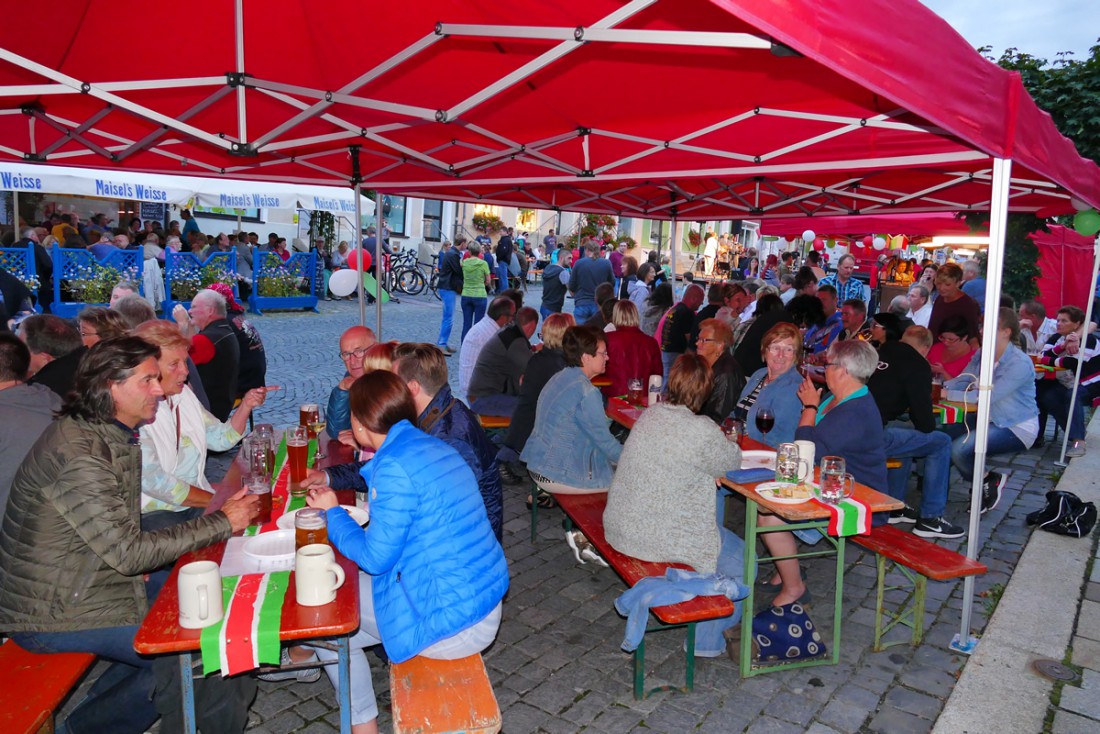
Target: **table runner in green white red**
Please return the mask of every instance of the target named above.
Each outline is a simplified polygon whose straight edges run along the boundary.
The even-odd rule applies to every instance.
[[[219,671],[226,677],[257,668],[261,665],[279,665],[282,646],[279,637],[282,608],[289,582],[289,570],[270,573],[245,575],[222,578],[224,616],[219,623],[203,629],[200,638],[204,675]],[[271,522],[249,527],[244,535],[253,535],[277,529],[278,516],[305,506],[305,497],[289,497],[289,468],[284,440],[277,449],[273,477]],[[306,464],[311,465],[317,449],[316,441],[310,441]]]
[[[933,403],[933,411],[941,424],[956,424],[964,422],[966,413],[965,407],[940,403]]]
[[[844,499],[837,505],[826,503],[814,497],[814,501],[828,509],[830,513],[830,518],[827,531],[829,535],[836,537],[846,537],[854,535],[868,535],[871,530],[871,518],[872,514],[867,504],[852,497]]]

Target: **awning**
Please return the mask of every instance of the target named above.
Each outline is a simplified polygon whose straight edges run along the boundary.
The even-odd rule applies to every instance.
[[[332,186],[298,185],[144,173],[116,169],[106,170],[60,166],[12,163],[0,163],[0,191],[61,194],[164,203],[185,206],[193,203],[207,207],[326,210],[339,215],[353,217],[355,210],[353,192],[349,189]],[[374,202],[363,197],[363,213],[373,213]]]

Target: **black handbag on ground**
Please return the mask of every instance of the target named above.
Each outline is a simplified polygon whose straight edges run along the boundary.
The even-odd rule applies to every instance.
[[[1097,510],[1093,502],[1085,502],[1072,492],[1057,490],[1047,492],[1045,508],[1029,514],[1026,519],[1027,525],[1038,525],[1041,529],[1057,534],[1080,538],[1089,534],[1095,526],[1097,518]]]

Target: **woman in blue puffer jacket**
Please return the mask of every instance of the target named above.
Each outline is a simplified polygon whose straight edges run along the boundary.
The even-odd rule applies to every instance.
[[[329,541],[364,571],[360,575],[361,629],[350,639],[353,734],[377,732],[377,707],[364,648],[381,643],[392,662],[402,662],[419,655],[437,659],[456,659],[480,652],[492,644],[500,624],[502,600],[509,583],[506,559],[491,527],[473,472],[455,449],[415,428],[417,416],[413,398],[402,379],[387,371],[371,371],[353,383],[349,394],[353,435],[360,445],[376,450],[374,458],[361,469],[369,491],[370,524],[362,530],[338,504],[334,493],[326,488],[312,489],[307,504],[327,510]],[[316,650],[321,659],[335,659],[336,652]],[[337,672],[326,666],[335,686]]]

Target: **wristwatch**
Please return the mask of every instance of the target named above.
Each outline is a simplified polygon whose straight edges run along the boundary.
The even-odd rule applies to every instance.
[[[809,410],[814,410],[815,412],[819,409],[819,405],[806,404],[802,404],[802,409],[804,410],[811,409]]]

